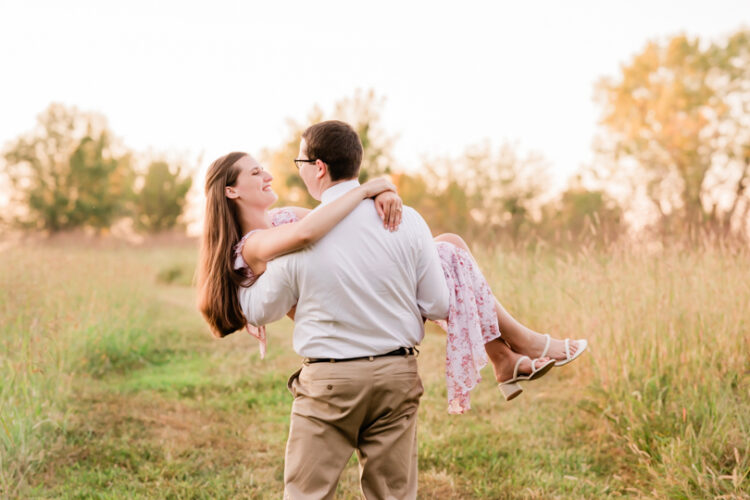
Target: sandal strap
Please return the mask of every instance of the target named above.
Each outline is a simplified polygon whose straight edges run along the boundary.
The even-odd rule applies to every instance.
[[[567,359],[568,361],[571,357],[570,352],[570,339],[568,338],[566,338],[564,342],[565,348],[566,361]]]
[[[547,333],[545,333],[546,341],[546,343],[542,353],[539,357],[546,357],[547,354],[551,344],[551,335]]]
[[[513,375],[513,379],[516,379],[518,376],[518,370],[522,361],[525,359],[531,360],[532,359],[527,356],[523,355],[524,356],[519,357],[515,365]],[[532,363],[532,372],[533,370],[533,361]]]
[[[537,367],[537,363],[539,362],[540,358],[534,358],[531,362],[532,372],[528,375],[530,376],[534,375],[536,372],[543,368],[546,364],[547,363],[542,363],[541,366]]]

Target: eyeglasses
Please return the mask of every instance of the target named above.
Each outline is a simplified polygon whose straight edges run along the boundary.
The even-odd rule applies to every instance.
[[[302,163],[314,163],[318,160],[316,159],[294,159],[295,166],[296,166],[299,171],[300,168]]]

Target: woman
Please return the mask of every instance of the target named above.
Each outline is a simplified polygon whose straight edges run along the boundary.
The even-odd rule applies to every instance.
[[[215,336],[222,337],[244,327],[261,341],[261,354],[265,348],[265,328],[252,328],[247,325],[237,298],[237,286],[250,286],[265,269],[266,263],[275,257],[301,249],[320,239],[365,199],[375,197],[376,207],[387,229],[395,230],[400,222],[401,201],[390,183],[382,179],[371,181],[315,211],[295,207],[267,210],[278,199],[270,186],[272,177],[247,153],[231,153],[218,159],[210,166],[206,180],[206,215],[198,278],[199,292],[199,308]],[[508,401],[522,392],[518,381],[539,378],[554,365],[570,362],[582,353],[586,346],[585,341],[555,340],[526,328],[511,317],[493,295],[464,242],[458,236],[449,234],[436,237],[438,251],[450,293],[451,303],[449,317],[439,323],[447,332],[446,373],[450,413],[462,413],[469,408],[469,392],[480,380],[479,371],[487,362],[489,357],[502,392]]]

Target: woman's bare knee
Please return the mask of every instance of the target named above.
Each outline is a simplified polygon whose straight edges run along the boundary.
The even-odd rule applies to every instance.
[[[444,233],[435,237],[435,241],[447,242],[452,244],[467,251],[470,251],[469,247],[463,239],[459,235],[451,233]]]

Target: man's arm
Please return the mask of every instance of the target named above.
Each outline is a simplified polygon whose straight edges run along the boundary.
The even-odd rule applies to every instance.
[[[417,225],[417,235],[421,249],[418,255],[417,268],[417,303],[423,317],[433,320],[446,319],[449,311],[449,293],[445,278],[436,247],[428,226],[421,216],[414,211],[418,218]]]
[[[294,263],[294,255],[287,255],[269,262],[266,270],[251,287],[239,287],[238,296],[243,313],[250,324],[257,326],[264,325],[280,319],[298,302],[298,290],[296,284],[296,279],[291,269]]]

